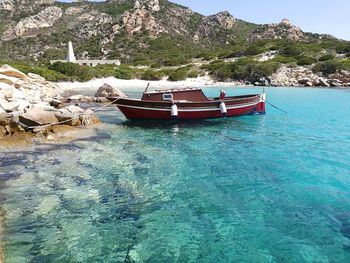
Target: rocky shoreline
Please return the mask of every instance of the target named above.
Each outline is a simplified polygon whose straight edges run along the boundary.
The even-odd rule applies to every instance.
[[[25,74],[7,65],[0,66],[0,148],[10,148],[14,146],[31,144],[35,140],[57,141],[66,133],[70,130],[76,130],[77,128],[90,127],[101,122],[93,110],[79,106],[84,103],[103,103],[109,101],[104,97],[111,96],[125,96],[121,92],[107,85],[102,86],[98,91],[95,98],[81,95],[72,96],[71,94],[54,83],[47,81],[39,75],[31,74]]]
[[[270,76],[271,86],[292,87],[350,87],[350,71],[340,70],[335,73],[328,76],[324,76],[320,73],[316,74],[312,72],[311,68],[302,66],[296,67],[292,67],[282,66],[272,75]]]

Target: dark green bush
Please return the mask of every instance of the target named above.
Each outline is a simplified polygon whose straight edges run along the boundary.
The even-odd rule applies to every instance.
[[[114,76],[119,79],[127,79],[125,80],[136,78],[137,75],[136,75],[135,71],[128,67],[120,67],[115,70],[115,74]]]
[[[326,54],[322,56],[317,60],[321,62],[326,61],[333,60],[335,59],[335,55],[333,54],[332,54],[328,53],[330,54]]]
[[[297,63],[297,59],[296,59],[292,57],[288,57],[281,55],[280,55],[276,56],[276,57],[272,59],[272,61],[280,63],[287,64]]]
[[[90,80],[95,77],[95,71],[93,68],[86,66],[81,66],[77,64],[71,63],[67,63],[57,62],[49,66],[49,69],[52,70],[56,71],[67,76],[72,77],[72,79],[82,81],[86,81]]]
[[[146,80],[161,80],[164,75],[163,74],[161,71],[147,70],[141,75],[141,79]]]
[[[307,65],[311,65],[317,62],[317,60],[315,58],[306,56],[299,56],[297,59],[297,64],[301,66]]]
[[[253,46],[249,46],[243,53],[243,55],[248,56],[252,56],[260,54],[265,52],[268,50],[265,47],[257,45],[251,45]]]
[[[340,68],[340,64],[338,62],[332,61],[328,61],[330,62],[325,62],[317,63],[313,68],[313,72],[318,73],[316,72],[321,72],[325,75],[329,75],[334,73]]]
[[[188,78],[197,78],[200,74],[200,72],[196,70],[191,70],[188,74]]]
[[[186,80],[188,77],[188,69],[186,68],[180,68],[169,74],[168,80],[173,81],[177,81]]]
[[[289,57],[298,57],[303,51],[304,50],[300,47],[294,44],[290,44],[286,46],[281,50],[280,54]]]

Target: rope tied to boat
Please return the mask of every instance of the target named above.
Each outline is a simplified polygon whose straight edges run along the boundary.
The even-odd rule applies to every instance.
[[[276,106],[268,101],[262,97],[261,98],[264,102],[268,104],[274,108],[286,114],[288,114],[288,112]]]
[[[53,126],[58,125],[64,124],[81,117],[83,117],[83,119],[82,123],[89,125],[89,121],[86,121],[86,116],[92,114],[80,113],[82,114],[78,114],[71,118],[66,120],[55,123],[47,124],[43,125],[29,126],[19,121],[18,120],[18,124],[22,127],[26,129],[30,129],[45,128]],[[93,113],[100,111],[103,109],[108,107],[116,102],[122,98],[118,98],[109,103],[100,107],[93,109],[92,108]]]

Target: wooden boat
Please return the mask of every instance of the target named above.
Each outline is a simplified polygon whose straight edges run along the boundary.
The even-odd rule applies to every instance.
[[[160,90],[149,92],[146,89],[141,99],[134,99],[126,97],[121,98],[109,97],[108,99],[117,105],[117,106],[127,119],[134,120],[151,119],[155,120],[188,119],[203,119],[229,117],[256,114],[265,114],[265,100],[266,96],[264,93],[260,94],[226,97],[226,93],[221,90],[220,97],[212,98],[208,98],[200,88],[186,88],[184,89],[174,89]]]

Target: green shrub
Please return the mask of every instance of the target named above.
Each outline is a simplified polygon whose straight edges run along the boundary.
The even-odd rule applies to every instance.
[[[191,70],[188,74],[188,78],[197,78],[200,74],[200,72],[196,70]]]
[[[182,56],[177,56],[179,57],[173,57],[168,59],[164,61],[164,66],[179,66],[189,63],[189,60],[186,58]]]
[[[169,74],[168,80],[173,81],[177,81],[186,80],[188,77],[188,69],[186,68],[180,68]]]
[[[288,57],[298,57],[303,52],[302,48],[294,44],[290,44],[286,46],[280,51],[281,55],[284,55]]]
[[[46,80],[55,82],[62,81],[69,81],[70,79],[70,78],[63,74],[46,68],[36,67],[35,67],[30,70],[31,73],[37,74],[45,78]]]
[[[250,56],[252,56],[260,54],[265,52],[268,50],[265,47],[257,45],[251,45],[253,46],[249,46],[243,53],[243,55]]]
[[[116,69],[115,74],[114,76],[119,79],[126,79],[126,80],[135,78],[136,76],[135,72],[131,68],[125,67],[120,67]]]
[[[297,63],[298,65],[302,66],[307,65],[311,65],[317,62],[317,60],[315,58],[306,56],[300,56],[296,59],[298,60]]]
[[[225,81],[229,79],[232,79],[234,74],[232,69],[231,64],[226,64],[221,67],[217,69],[213,72],[214,77],[220,81]]]
[[[146,80],[161,80],[164,75],[163,74],[161,71],[147,70],[141,75],[141,79]]]
[[[322,56],[317,60],[321,62],[326,61],[333,60],[335,59],[335,55],[330,53],[328,54],[326,54]]]
[[[345,59],[340,62],[341,66],[341,69],[348,70],[350,70],[350,59]]]
[[[328,61],[330,62],[325,62],[317,63],[312,69],[314,73],[321,72],[325,75],[329,75],[334,73],[340,68],[340,64],[338,62],[332,61]]]
[[[292,57],[288,57],[281,55],[279,55],[272,59],[273,62],[276,62],[286,64],[290,64],[297,63],[297,59],[296,59]]]
[[[216,59],[218,55],[217,54],[216,52],[212,51],[205,51],[207,52],[203,52],[198,55],[197,58],[202,58],[204,60],[211,60]]]
[[[95,72],[93,68],[86,66],[81,66],[77,64],[71,63],[67,63],[57,62],[49,66],[49,69],[52,70],[56,71],[67,76],[72,77],[72,79],[82,81],[86,81],[90,80],[95,77]]]

